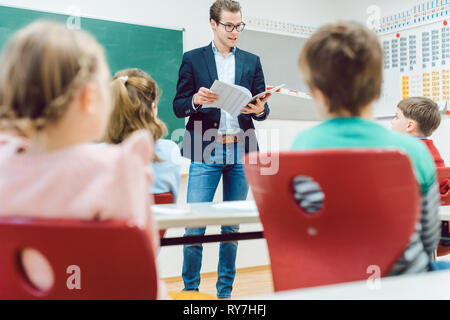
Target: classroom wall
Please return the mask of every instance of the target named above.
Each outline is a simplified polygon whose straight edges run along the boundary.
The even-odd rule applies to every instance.
[[[329,20],[325,19],[325,23],[341,20],[343,19],[366,23],[369,17],[367,10],[370,6],[375,5],[380,6],[381,16],[387,15],[401,11],[423,1],[413,0],[397,0],[393,1],[389,0],[340,0],[336,2],[335,12],[328,16]],[[297,133],[318,123],[316,122],[300,121],[267,121],[263,123],[258,123],[256,127],[264,129],[271,128],[275,129],[284,128],[279,132],[280,136],[280,150],[287,150],[289,149],[296,134]],[[447,142],[450,137],[450,117],[447,115],[443,115],[442,123],[438,130],[434,133],[432,137],[446,164],[450,164],[450,144]],[[391,119],[376,120],[381,124],[389,128]],[[262,143],[263,150],[268,150],[267,144]],[[322,20],[318,25],[323,22]]]
[[[209,8],[214,0],[196,0],[192,1],[182,0],[130,0],[126,1],[108,0],[42,0],[38,1],[32,0],[0,0],[0,5],[7,5],[39,10],[49,11],[57,13],[69,13],[71,8],[75,6],[79,8],[83,16],[108,19],[140,24],[173,28],[185,28],[185,49],[190,50],[205,45],[211,41],[212,35],[209,25]],[[244,16],[249,16],[306,25],[319,25],[328,21],[328,17],[333,16],[338,6],[337,1],[329,0],[310,1],[306,0],[279,0],[275,2],[267,0],[240,0]]]

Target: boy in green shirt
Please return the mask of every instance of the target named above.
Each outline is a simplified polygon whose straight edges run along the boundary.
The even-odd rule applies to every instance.
[[[387,129],[373,121],[373,102],[380,97],[382,80],[383,60],[383,51],[375,34],[363,26],[355,23],[339,23],[321,27],[306,43],[300,55],[299,62],[300,69],[310,90],[319,113],[327,120],[315,127],[300,133],[296,138],[292,150],[368,148],[396,148],[408,154],[412,162],[415,175],[421,190],[422,198],[422,210],[421,221],[404,254],[391,270],[390,275],[423,272],[440,268],[431,260],[440,239],[439,199],[435,165],[425,145],[413,138]]]

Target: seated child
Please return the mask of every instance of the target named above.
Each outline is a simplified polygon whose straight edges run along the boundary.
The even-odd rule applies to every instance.
[[[392,122],[392,129],[398,132],[406,133],[423,141],[428,148],[434,160],[437,167],[445,167],[445,163],[430,137],[439,126],[441,122],[441,115],[438,106],[433,100],[423,97],[412,97],[402,100],[398,105],[396,115]],[[440,182],[440,189],[442,195],[448,192],[450,181],[448,179]]]
[[[161,139],[167,132],[167,127],[157,116],[158,110],[157,105],[159,97],[159,90],[157,84],[148,74],[138,69],[128,69],[117,72],[111,85],[113,101],[113,110],[107,128],[106,135],[104,140],[108,143],[115,144],[121,143],[135,131],[144,129],[150,133],[155,141],[156,151],[151,164],[153,171],[153,181],[154,183],[149,192],[153,194],[168,193],[172,193],[176,199],[179,191],[181,164],[181,154],[177,145],[172,140]]]
[[[398,104],[395,118],[392,121],[392,127],[394,131],[405,133],[422,140],[428,148],[434,160],[437,167],[445,167],[445,163],[430,137],[439,126],[441,122],[441,115],[437,104],[431,99],[423,97],[411,97],[403,100]],[[450,184],[450,179],[445,179],[439,182],[441,195],[449,192]],[[442,256],[450,254],[450,247],[442,245],[437,246],[437,256]]]
[[[93,37],[83,31],[70,31],[62,24],[52,22],[38,21],[17,32],[7,45],[0,63],[0,130],[20,132],[20,136],[2,135],[0,139],[0,216],[7,217],[17,216],[50,219],[121,219],[149,230],[154,250],[158,251],[158,234],[149,212],[150,200],[148,196],[148,188],[151,181],[148,165],[153,153],[151,137],[147,131],[138,131],[120,146],[107,146],[99,153],[98,147],[90,143],[104,134],[111,107],[109,86],[110,74],[103,48]],[[34,252],[25,250],[22,254],[23,267],[30,280],[38,289],[47,290],[53,286],[53,273]],[[165,285],[160,280],[158,298],[166,298]]]
[[[408,136],[391,131],[373,121],[373,102],[377,100],[381,93],[383,62],[383,51],[375,34],[362,25],[344,22],[323,26],[307,41],[300,55],[299,66],[313,97],[317,109],[327,120],[315,127],[300,133],[293,144],[292,150],[332,149],[345,148],[366,147],[379,148],[393,147],[404,151],[410,156],[423,200],[421,219],[408,247],[389,273],[391,275],[424,272],[438,268],[431,259],[440,239],[439,201],[437,189],[435,164],[424,144]]]

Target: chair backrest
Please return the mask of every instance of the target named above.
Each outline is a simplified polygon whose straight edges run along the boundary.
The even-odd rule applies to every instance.
[[[440,192],[445,192],[445,187],[448,182],[449,184],[450,174],[450,168],[446,167],[447,168],[437,168],[437,171],[438,181],[441,186],[444,182],[444,191]],[[445,193],[440,193],[441,206],[449,206],[450,204],[450,189]],[[449,247],[445,247],[439,246],[438,248],[437,255],[438,257],[448,255],[450,251]],[[447,222],[443,222],[442,227],[442,235],[443,237],[447,237],[450,232],[450,224]],[[443,181],[447,180],[447,182]]]
[[[159,204],[172,204],[175,202],[174,195],[171,193],[165,193],[161,194],[153,194],[154,199],[154,203],[158,205]],[[166,232],[166,230],[160,230],[159,232],[160,238],[163,238]]]
[[[385,276],[401,256],[408,244],[420,214],[419,188],[413,173],[409,158],[405,154],[390,150],[331,150],[327,151],[292,152],[267,155],[262,159],[257,153],[248,154],[245,160],[245,171],[259,211],[270,256],[275,291],[286,290],[369,279],[371,270],[380,270],[380,276]],[[309,214],[299,206],[293,194],[293,181],[298,176],[306,176],[315,180],[320,186],[325,197],[322,209],[315,214]],[[273,165],[274,161],[278,161],[278,173],[269,175],[263,170]],[[370,269],[374,266],[380,269]]]
[[[155,256],[150,236],[147,231],[120,221],[103,221],[43,220],[23,218],[1,218],[0,226],[0,299],[8,299],[32,300],[36,299],[61,300],[126,300],[130,299],[143,300],[157,299],[157,274],[155,262]],[[26,248],[34,249],[43,255],[51,265],[54,275],[54,286],[47,292],[43,292],[35,288],[26,277],[19,258],[21,251]],[[81,289],[70,290],[67,284],[68,278],[72,275],[67,271],[72,265],[79,268]]]
[[[450,168],[437,168],[438,181],[440,184],[445,180],[450,179]],[[442,206],[446,206],[450,205],[450,189],[447,193],[443,194],[441,194],[441,204]]]
[[[174,202],[174,195],[171,193],[164,193],[162,194],[153,194],[155,204],[173,204]]]

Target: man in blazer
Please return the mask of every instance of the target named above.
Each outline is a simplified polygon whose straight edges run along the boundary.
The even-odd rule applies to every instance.
[[[248,186],[242,164],[245,153],[259,150],[252,120],[261,121],[267,119],[270,111],[266,102],[270,95],[247,106],[242,106],[241,114],[236,118],[218,108],[203,108],[203,105],[213,105],[219,97],[209,89],[215,80],[242,86],[248,89],[253,96],[265,91],[266,87],[261,64],[259,57],[236,47],[239,36],[246,24],[242,22],[241,4],[232,0],[217,0],[210,9],[210,21],[214,36],[214,41],[208,45],[185,53],[180,69],[176,95],[173,105],[175,115],[180,118],[189,117],[183,142],[182,154],[191,160],[187,200],[189,202],[212,202],[220,179],[223,177],[223,201],[246,200],[248,193]],[[235,264],[237,248],[237,242],[228,242],[220,244],[217,289],[217,297],[222,298],[230,298],[235,275]],[[183,251],[184,257],[182,274],[186,290],[197,291],[200,283],[200,272],[202,260],[202,245],[185,245]],[[196,236],[205,234],[206,228],[187,228],[185,236]],[[240,226],[222,226],[222,233],[238,232]]]

